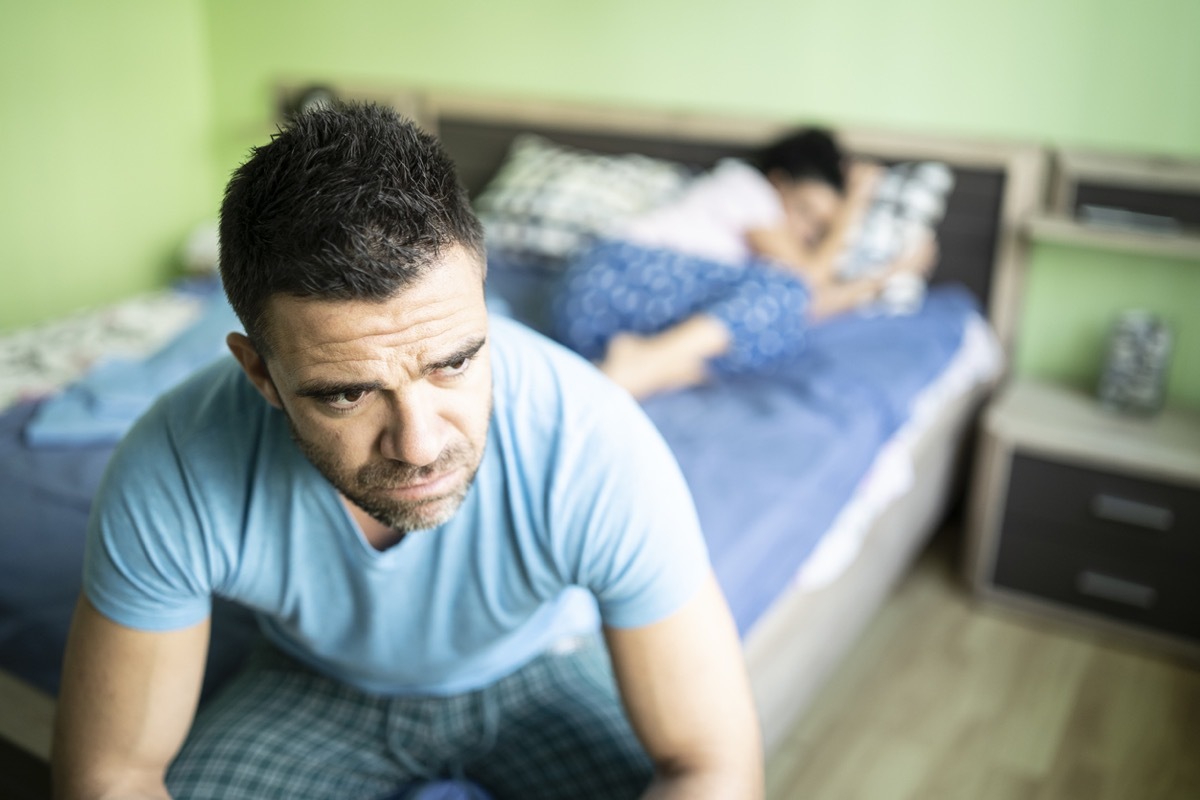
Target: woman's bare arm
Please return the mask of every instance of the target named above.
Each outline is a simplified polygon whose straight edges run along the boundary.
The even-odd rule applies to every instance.
[[[845,196],[834,215],[825,234],[814,248],[800,241],[786,225],[754,229],[746,232],[747,245],[758,255],[777,262],[800,275],[811,287],[835,283],[837,262],[871,201],[882,170],[878,165],[867,162],[854,162],[848,170]]]
[[[939,252],[935,237],[930,232],[877,274],[849,281],[811,287],[812,297],[809,309],[809,318],[818,321],[852,310],[877,299],[890,279],[901,274],[911,274],[922,278],[927,277],[936,263]]]

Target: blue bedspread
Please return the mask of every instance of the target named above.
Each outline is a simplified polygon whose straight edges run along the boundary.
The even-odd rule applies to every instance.
[[[743,636],[786,587],[863,479],[883,443],[906,422],[915,397],[942,371],[960,346],[966,324],[979,307],[971,294],[958,286],[932,288],[923,307],[913,315],[892,316],[869,313],[843,315],[810,330],[806,351],[770,378],[741,378],[648,399],[644,406],[675,454],[693,492],[714,567]],[[489,264],[489,289],[505,300],[515,316],[544,332],[549,328],[548,302],[555,292],[556,275],[494,259]]]
[[[867,472],[881,446],[906,421],[915,396],[939,374],[960,346],[965,325],[976,305],[964,290],[934,290],[921,313],[903,317],[846,316],[812,330],[808,350],[780,375],[708,386],[649,399],[644,405],[675,454],[692,489],[718,577],[726,593],[740,632],[744,635],[792,579]]]
[[[63,653],[70,618],[80,590],[85,532],[92,499],[116,444],[109,443],[36,448],[27,443],[22,432],[34,415],[37,404],[24,404],[0,414],[0,667],[55,695],[58,691]],[[257,625],[249,613],[219,599],[214,603],[213,634],[203,692],[207,695],[240,664],[251,641],[257,638]]]
[[[241,331],[241,325],[231,307],[215,288],[208,295],[200,317],[157,352],[142,360],[116,359],[99,364],[80,380],[40,404],[25,428],[25,439],[36,446],[83,445],[118,442],[132,425],[153,403],[155,399],[205,364],[227,353],[224,341],[230,331]]]
[[[113,449],[111,445],[62,449],[36,449],[25,446],[21,432],[37,407],[31,404],[16,407],[0,416],[0,665],[47,690],[56,690],[66,632],[79,588],[82,568],[84,530],[93,494]]]
[[[940,372],[959,345],[965,325],[976,304],[964,290],[934,289],[922,311],[909,317],[844,317],[812,330],[808,350],[780,376],[711,385],[650,399],[644,406],[673,449],[695,496],[716,572],[727,595],[740,631],[745,633],[793,577],[867,471],[882,443],[904,422],[915,395]],[[80,580],[84,534],[90,502],[114,443],[134,414],[180,376],[181,359],[209,360],[230,322],[222,300],[213,309],[156,357],[118,368],[132,380],[113,383],[111,374],[99,373],[71,398],[40,418],[52,435],[32,438],[41,443],[79,437],[71,446],[37,447],[25,438],[37,406],[19,406],[0,415],[0,666],[50,691],[57,691],[63,643]],[[490,282],[494,310],[504,308],[540,328],[551,287],[546,276],[492,265]],[[254,629],[248,615],[219,603],[215,606],[212,660],[207,687],[234,667]],[[99,417],[88,418],[87,409],[101,409]],[[108,403],[103,392],[120,391]]]

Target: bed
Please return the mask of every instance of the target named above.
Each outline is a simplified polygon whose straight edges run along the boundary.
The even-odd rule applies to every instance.
[[[1039,206],[1046,174],[1046,155],[1033,145],[843,130],[838,135],[853,152],[891,162],[933,158],[951,166],[957,181],[938,232],[942,256],[923,310],[907,317],[879,316],[821,328],[802,363],[786,376],[707,386],[648,399],[644,405],[676,453],[695,493],[713,559],[738,623],[769,750],[781,741],[953,505],[962,483],[961,469],[979,405],[1005,373],[1019,305],[1025,257],[1017,232],[1020,221]],[[16,396],[30,390],[30,380],[0,396],[0,630],[0,737],[41,758],[47,757],[58,661],[77,587],[86,509],[112,442],[57,441],[26,434],[41,405]],[[601,107],[384,87],[335,86],[338,95],[391,103],[440,135],[474,197],[489,184],[518,134],[533,132],[560,144],[599,153],[639,153],[701,169],[723,156],[743,154],[786,128],[778,121]],[[212,287],[192,286],[156,295],[158,306],[132,314],[142,327],[122,345],[68,328],[88,329],[80,320],[45,329],[65,341],[99,341],[76,362],[113,352],[147,360],[166,352],[199,359],[206,351],[193,332],[215,320]],[[537,325],[552,278],[542,269],[497,257],[489,260],[489,289],[495,310]],[[38,336],[19,331],[0,340],[0,362],[72,361],[70,345],[54,357],[30,353]],[[253,625],[235,609],[218,608],[214,638],[234,642],[253,636]],[[238,647],[214,645],[206,691],[237,665]],[[42,381],[37,392],[61,398],[63,386],[87,374],[74,362]],[[44,511],[54,523],[35,538],[30,521]],[[281,97],[294,99],[299,82],[282,86]]]

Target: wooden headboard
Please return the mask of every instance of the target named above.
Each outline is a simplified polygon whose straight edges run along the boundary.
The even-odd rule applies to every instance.
[[[438,135],[458,167],[460,178],[474,197],[495,173],[516,134],[533,131],[560,143],[606,153],[637,153],[679,161],[699,169],[712,165],[719,157],[745,155],[800,123],[789,121],[599,106],[404,88],[332,84],[341,99],[375,101],[395,107]],[[840,128],[838,138],[852,154],[889,162],[939,159],[952,167],[957,180],[938,234],[942,257],[933,281],[964,283],[979,299],[1006,350],[1011,355],[1024,277],[1026,250],[1020,231],[1023,222],[1042,207],[1049,173],[1049,156],[1042,148],[1024,143],[987,141]],[[295,93],[312,82],[290,81],[279,85],[280,108],[287,108]]]

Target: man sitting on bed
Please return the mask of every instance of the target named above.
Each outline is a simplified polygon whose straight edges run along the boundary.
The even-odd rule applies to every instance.
[[[631,398],[579,358],[518,325],[485,314],[482,231],[439,143],[390,112],[369,106],[326,109],[303,115],[234,173],[221,212],[221,268],[226,291],[247,332],[227,338],[234,357],[205,369],[165,396],[129,433],[109,468],[90,523],[84,587],[68,645],[54,749],[54,777],[59,797],[377,798],[449,776],[469,778],[497,798],[754,797],[761,795],[761,745],[734,626],[710,569],[689,494],[668,450]],[[195,716],[214,594],[256,610],[266,642],[243,672]]]

